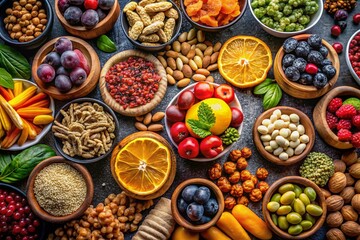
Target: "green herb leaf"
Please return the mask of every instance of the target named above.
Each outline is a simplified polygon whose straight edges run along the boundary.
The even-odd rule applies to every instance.
[[[9,154],[0,154],[0,175],[2,174],[4,170],[11,162],[14,156],[15,155]]]
[[[115,43],[108,37],[105,35],[101,35],[97,40],[97,42],[96,43],[98,48],[103,51],[109,53],[113,52],[117,50]]]
[[[209,130],[210,128],[210,126],[198,120],[193,119],[189,119],[187,122],[190,126],[193,132],[201,138],[204,138],[212,134]]]
[[[2,87],[13,89],[14,87],[14,82],[12,77],[4,68],[0,68],[0,86],[4,86]]]
[[[265,110],[275,107],[280,101],[282,97],[282,91],[278,84],[274,83],[272,84],[271,85],[269,90],[268,90],[264,96],[263,101],[263,106]]]
[[[266,93],[269,89],[271,85],[273,82],[273,80],[268,78],[266,80],[254,88],[254,94],[258,95],[262,95]]]
[[[210,106],[207,104],[203,102],[202,101],[199,107],[198,112],[197,114],[200,121],[205,123],[211,126],[215,123],[216,119],[216,118]]]
[[[2,44],[0,44],[0,67],[1,67],[5,68],[10,75],[14,78],[17,78],[30,79],[31,74],[31,70],[30,65],[27,60],[21,53],[14,49],[6,45]]]

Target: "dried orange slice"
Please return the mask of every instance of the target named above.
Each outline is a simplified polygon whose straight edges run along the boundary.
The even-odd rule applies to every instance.
[[[169,176],[171,167],[171,154],[168,148],[163,144],[157,140],[147,137],[141,137],[143,138],[138,138],[131,141],[122,148],[117,155],[115,165],[115,172],[118,179],[122,186],[123,186],[131,192],[138,195],[149,195],[159,190],[165,183]]]
[[[224,79],[233,85],[240,88],[246,88],[255,86],[265,80],[268,72],[272,65],[272,55],[270,49],[264,42],[257,38],[250,36],[243,36],[236,36],[226,41],[220,51],[218,59],[218,66],[220,74],[224,77]]]

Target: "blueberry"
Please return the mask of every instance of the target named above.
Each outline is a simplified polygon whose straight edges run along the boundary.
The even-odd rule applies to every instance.
[[[310,52],[311,48],[309,44],[307,43],[309,42],[304,41],[300,41],[298,44],[298,47],[302,47],[309,50]]]
[[[204,209],[203,205],[194,202],[190,204],[189,204],[186,211],[187,212],[187,216],[189,217],[191,221],[198,221],[203,217],[204,213]]]
[[[297,57],[301,57],[306,58],[310,51],[310,47],[308,43],[304,41],[302,41],[298,43],[298,45],[295,50],[295,53]]]
[[[208,187],[201,186],[203,187],[199,187],[197,191],[195,193],[193,198],[195,202],[199,203],[200,204],[205,204],[210,198],[211,193]]]
[[[313,79],[312,75],[311,75],[307,73],[303,73],[303,75],[302,73],[299,80],[299,84],[300,83],[304,85],[312,85],[313,83]]]
[[[323,66],[328,65],[332,65],[332,64],[331,60],[330,60],[326,58],[326,59],[323,60],[321,64]]]
[[[321,46],[319,50],[319,51],[322,55],[325,59],[326,58],[328,54],[328,50],[325,46]]]
[[[203,215],[201,219],[199,221],[195,222],[196,225],[200,225],[205,224],[211,221],[212,218],[211,218],[207,216]]]
[[[315,34],[312,34],[308,39],[307,41],[312,48],[319,49],[321,47],[322,43],[322,39],[319,35]]]
[[[296,57],[294,56],[296,55],[291,54],[288,54],[284,55],[282,62],[283,67],[288,67],[292,65]]]
[[[328,80],[326,76],[322,73],[318,73],[314,76],[314,80],[313,83],[315,87],[319,89],[324,87],[327,84]]]
[[[296,39],[292,38],[289,38],[285,40],[283,44],[284,51],[287,53],[289,53],[295,50],[297,46],[298,42]]]
[[[187,210],[188,205],[184,199],[183,198],[179,198],[177,204],[178,209],[180,213],[185,214],[186,212],[186,208]]]
[[[207,201],[204,205],[205,215],[209,216],[213,216],[217,213],[219,208],[217,200],[213,198],[210,198],[209,201]]]
[[[294,61],[292,66],[296,68],[297,68],[300,73],[304,72],[307,64],[307,61],[305,59],[301,58],[296,58],[298,59],[294,59],[296,60]]]
[[[326,76],[329,80],[330,79],[334,77],[336,73],[336,69],[331,65],[326,65],[322,68],[322,71]]]
[[[193,202],[193,198],[195,193],[198,189],[198,187],[194,185],[190,185],[186,187],[185,186],[184,190],[183,190],[181,195],[184,200],[188,203],[189,203]]]
[[[289,80],[294,81],[298,81],[300,77],[300,73],[298,69],[296,67],[292,66],[291,66],[287,68],[286,67],[285,74],[286,76]]]
[[[313,50],[311,51],[310,52],[307,58],[307,60],[308,62],[313,63],[317,65],[321,65],[321,64],[324,59],[323,55],[318,51]]]

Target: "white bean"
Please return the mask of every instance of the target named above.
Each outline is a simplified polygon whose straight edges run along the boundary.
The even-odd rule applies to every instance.
[[[274,131],[275,127],[276,126],[272,123],[268,125],[268,133],[272,133]]]
[[[289,131],[287,130],[290,130],[286,128],[282,128],[281,130],[280,128],[280,135],[285,138],[287,138],[289,135]]]
[[[268,134],[260,136],[260,139],[264,142],[269,142],[271,140],[271,136]]]
[[[308,135],[305,134],[300,137],[300,142],[304,143],[308,143],[309,142],[309,138]]]
[[[295,148],[300,144],[300,140],[298,139],[295,141],[290,141],[289,147],[290,146],[291,148]]]
[[[271,123],[270,119],[265,119],[262,121],[262,125],[267,126],[270,124],[271,124]]]
[[[293,131],[297,130],[297,126],[293,123],[291,123],[289,124],[289,128],[292,132]]]
[[[282,116],[281,114],[281,119],[285,122],[289,122],[290,120],[290,119],[289,115],[283,114]]]
[[[283,127],[284,123],[284,121],[282,120],[277,120],[274,122],[275,128],[276,129],[281,129]]]
[[[294,149],[290,147],[286,150],[286,152],[290,158],[291,157],[294,155]]]
[[[258,128],[258,132],[261,134],[263,134],[263,135],[268,133],[268,128],[266,126],[262,125],[261,124]]]
[[[294,141],[298,140],[300,135],[298,131],[293,131],[290,136],[290,140]]]
[[[281,146],[285,148],[289,147],[289,142],[286,138],[285,141],[284,146]]]
[[[274,151],[272,147],[271,146],[267,146],[266,145],[265,150],[272,153]]]
[[[290,114],[290,121],[294,123],[295,123],[299,122],[300,118],[298,115],[293,113],[294,114]]]
[[[299,155],[303,152],[306,147],[306,144],[302,143],[296,147],[295,151],[295,155]]]
[[[284,146],[285,142],[285,138],[281,136],[277,136],[275,139],[275,141],[276,141],[278,145],[283,146]]]
[[[282,152],[279,156],[279,159],[284,161],[288,160],[289,157],[287,153],[286,152]]]
[[[272,124],[273,123],[279,118],[277,116],[273,114],[273,115],[270,116],[270,120]]]
[[[276,118],[280,118],[282,114],[281,111],[282,110],[277,109],[272,113],[278,117]]]
[[[273,151],[273,153],[275,156],[279,156],[283,151],[283,148],[280,147],[276,149]]]
[[[275,139],[279,134],[279,130],[274,130],[271,135],[272,139]]]
[[[272,140],[270,142],[270,146],[274,149],[278,148],[279,146],[276,141]]]
[[[297,127],[297,130],[301,136],[302,135],[305,133],[305,129],[303,125],[301,124],[300,123]]]
[[[283,127],[284,128],[288,128],[290,123],[291,122],[284,122]]]
[[[268,142],[263,142],[263,145],[266,146],[270,146],[270,142],[266,141]]]

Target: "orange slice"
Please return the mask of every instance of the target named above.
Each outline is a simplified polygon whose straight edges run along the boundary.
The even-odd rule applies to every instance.
[[[220,51],[218,59],[218,66],[220,74],[224,77],[224,79],[233,85],[240,88],[247,88],[257,85],[266,79],[268,71],[269,71],[272,65],[272,57],[270,49],[264,42],[257,38],[250,36],[236,36],[226,41]]]
[[[171,167],[171,155],[169,149],[162,143],[154,139],[146,137],[142,137],[133,140],[123,147],[118,153],[115,164],[115,171],[118,179],[122,186],[135,194],[142,195],[149,195],[159,190],[165,183],[169,175]]]

